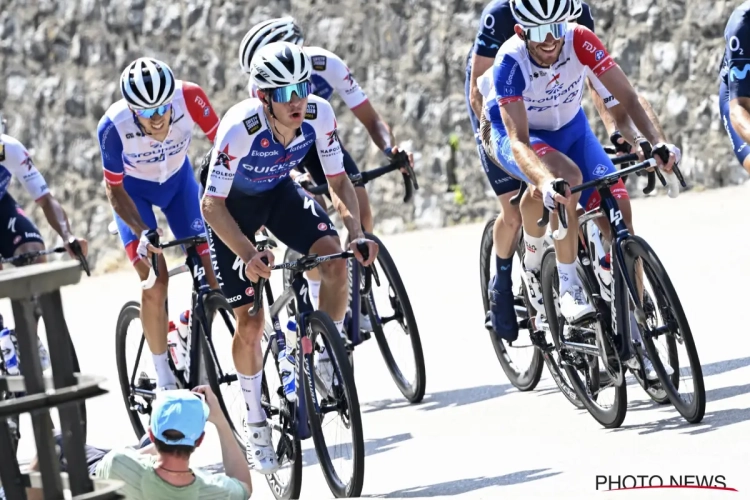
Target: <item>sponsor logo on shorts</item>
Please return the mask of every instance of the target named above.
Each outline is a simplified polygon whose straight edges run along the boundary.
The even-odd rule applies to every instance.
[[[228,304],[229,303],[232,303],[237,301],[241,299],[242,298],[241,295],[236,295],[238,296],[231,297],[227,299]]]
[[[14,238],[13,243],[15,245],[16,245],[21,241],[22,237],[21,235],[18,235]]]
[[[196,231],[200,231],[204,229],[204,225],[202,220],[199,218],[195,218],[191,225],[191,228]]]
[[[251,297],[254,296],[254,291],[253,287],[248,287],[247,289],[246,287],[245,293],[246,295]]]
[[[318,229],[321,231],[325,231],[328,229],[328,225],[326,223],[322,222],[318,224]]]
[[[608,170],[606,166],[599,164],[598,164],[593,171],[593,175],[597,176],[598,177],[603,176],[607,171]]]
[[[24,235],[25,238],[30,239],[32,238],[41,240],[42,239],[41,235],[37,233],[33,233],[25,232]]]

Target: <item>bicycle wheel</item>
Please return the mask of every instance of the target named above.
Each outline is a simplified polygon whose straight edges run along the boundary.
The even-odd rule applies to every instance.
[[[615,428],[620,426],[624,420],[627,409],[627,391],[625,382],[619,385],[609,384],[602,387],[600,383],[598,357],[562,349],[560,338],[563,332],[565,318],[560,314],[558,294],[559,284],[556,256],[554,248],[548,248],[543,257],[541,278],[544,301],[551,336],[560,356],[561,364],[574,391],[593,418],[606,428]],[[570,329],[571,342],[598,345],[596,337],[609,338],[605,331],[604,335],[597,334],[596,329],[603,327],[596,318],[583,324]],[[613,394],[613,403],[610,408],[604,408],[599,402],[600,394],[611,387],[614,389]],[[578,274],[588,299],[591,300],[591,287],[579,262],[577,262]]]
[[[320,336],[333,364],[335,377],[332,389],[328,391],[315,374],[313,354],[301,356],[304,361],[297,366],[304,366],[304,389],[311,432],[321,468],[331,491],[337,497],[359,497],[363,488],[365,451],[359,401],[350,363],[342,339],[330,317],[322,311],[314,311],[307,316],[308,330],[311,334],[310,339],[314,351],[320,352],[321,348],[317,341]],[[351,452],[352,471],[345,482],[335,469],[323,433],[322,421],[326,414],[335,412],[352,436]],[[320,398],[312,392],[312,385],[309,379],[313,374],[315,386],[324,397]]]
[[[298,409],[297,405],[288,401],[285,396],[276,361],[278,354],[278,349],[274,340],[272,345],[264,349],[264,359],[263,376],[261,388],[261,404],[270,422],[271,434],[279,465],[278,471],[271,475],[264,476],[274,496],[279,500],[298,499],[300,495],[302,480],[302,460],[301,443],[295,428],[297,424],[296,416]],[[271,338],[274,332],[266,330],[266,338]]]
[[[130,301],[123,306],[118,317],[116,329],[116,359],[118,378],[123,399],[136,439],[141,439],[145,433],[145,427],[140,415],[144,414],[139,409],[150,408],[150,402],[143,397],[135,395],[131,389],[130,379],[132,375],[128,370],[126,349],[126,343],[129,325],[136,319],[140,320],[140,304],[135,301]],[[141,328],[140,342],[137,357],[138,361],[144,355],[148,356],[149,351]],[[139,384],[145,389],[154,390],[156,385],[146,378],[141,385],[139,376]],[[139,367],[134,365],[133,372]],[[136,397],[143,401],[137,402]]]
[[[670,404],[669,396],[666,391],[662,386],[660,380],[655,383],[645,380],[641,375],[641,370],[636,370],[630,369],[630,371],[644,390],[655,403],[660,404]],[[658,321],[656,314],[656,308],[653,299],[648,291],[644,289],[643,308],[647,318],[647,324],[654,328]],[[676,347],[675,349],[675,357],[676,355]]]
[[[205,371],[209,385],[216,396],[221,408],[229,423],[241,448],[245,451],[244,435],[245,403],[231,356],[231,341],[234,336],[235,328],[231,321],[235,319],[232,308],[227,301],[224,295],[217,291],[213,291],[204,297],[204,310],[206,315],[208,331],[204,332],[202,324],[198,321],[196,331],[200,337],[203,362],[201,369]],[[224,368],[228,368],[228,371],[223,370],[214,340],[214,335],[218,332],[213,328],[214,320],[220,317],[223,324],[229,332],[229,361],[224,363]],[[227,399],[234,404],[230,405],[225,404]]]
[[[519,332],[519,338],[511,344],[504,340],[498,339],[493,331],[489,330],[489,336],[499,362],[504,372],[513,386],[523,392],[535,389],[541,378],[544,365],[544,358],[540,350],[533,345],[530,340],[526,342],[525,333]],[[490,307],[488,291],[495,256],[493,234],[496,217],[494,217],[484,226],[480,247],[480,285],[485,314],[487,319]],[[526,325],[527,329],[531,327],[530,317],[535,311],[529,305],[523,281],[519,274],[518,292],[515,296],[516,305],[520,306],[526,311],[518,315],[519,327]],[[523,259],[524,246],[523,241],[523,230],[520,236],[515,252],[518,258],[517,266],[519,270]],[[521,352],[528,354],[529,361],[522,361]],[[510,353],[515,354],[518,359],[514,360]],[[523,334],[525,339],[520,340]]]
[[[401,392],[410,403],[417,403],[423,400],[426,388],[426,370],[422,346],[417,324],[408,295],[406,291],[397,268],[388,250],[379,238],[367,232],[366,237],[376,242],[380,246],[376,262],[382,272],[377,272],[378,280],[373,277],[373,285],[370,296],[370,300],[366,301],[368,314],[373,326],[373,332],[387,367],[394,381]],[[394,358],[391,346],[384,332],[384,326],[395,320],[401,328],[401,335],[408,336],[411,349],[411,358],[414,364],[414,370],[413,379],[408,379]],[[394,313],[388,313],[385,320],[381,314],[383,309],[374,305],[374,296],[375,290],[385,283],[381,281],[384,275],[389,284],[387,288],[390,308]]]
[[[644,277],[648,280],[654,295],[657,312],[663,320],[664,326],[656,327],[652,323],[643,337],[646,350],[660,381],[670,400],[680,414],[690,423],[700,423],[705,413],[706,399],[702,369],[689,325],[678,296],[664,267],[654,251],[643,238],[633,235],[626,239],[622,244],[628,272],[634,280],[637,258],[642,264]],[[691,402],[686,402],[679,393],[682,372],[677,351],[677,343],[686,347],[689,366],[692,374],[693,397]],[[653,340],[664,334],[667,341],[668,362],[673,370],[672,376],[667,376],[662,358]]]

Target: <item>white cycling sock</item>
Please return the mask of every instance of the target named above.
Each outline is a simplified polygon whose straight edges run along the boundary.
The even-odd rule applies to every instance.
[[[538,271],[541,267],[543,252],[543,247],[544,237],[534,237],[524,233],[525,251],[523,264],[526,270],[531,271]]]
[[[168,356],[168,350],[161,354],[152,354],[152,359],[156,372],[157,387],[163,389],[176,389],[177,385],[175,377],[169,365]]]
[[[574,285],[579,284],[579,279],[576,270],[576,263],[565,264],[558,261],[557,264],[559,279],[559,293],[560,297]]]
[[[250,376],[237,373],[239,381],[247,407],[247,423],[251,425],[263,425],[266,421],[266,415],[261,405],[261,385],[263,372],[261,371],[254,375]]]
[[[344,330],[344,321],[343,319],[339,321],[333,321],[342,338],[346,338],[346,334]],[[324,348],[322,352],[320,352],[318,356],[318,360],[325,360],[329,359],[329,355],[328,350],[323,343]]]
[[[320,280],[314,280],[308,277],[306,277],[308,283],[310,296],[311,300],[311,305],[316,309],[318,309],[319,294],[320,290],[321,282]]]

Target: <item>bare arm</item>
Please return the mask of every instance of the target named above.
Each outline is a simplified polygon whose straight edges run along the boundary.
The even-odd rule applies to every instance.
[[[527,116],[524,102],[520,100],[500,106],[501,116],[511,143],[512,152],[515,159],[521,169],[535,186],[539,187],[546,182],[554,179],[554,177],[531,147],[530,142]]]
[[[65,243],[73,236],[70,230],[70,225],[69,220],[65,211],[53,195],[49,193],[36,201],[40,205],[49,224],[58,233]]]
[[[655,113],[649,102],[639,93],[638,97],[641,104],[655,128],[662,137],[665,137],[665,134]]]
[[[106,182],[106,193],[112,207],[115,212],[136,235],[140,235],[145,230],[151,230],[143,221],[133,201],[127,193],[122,184],[116,185],[112,185]]]
[[[617,64],[599,76],[599,80],[624,107],[628,112],[638,130],[642,133],[652,145],[662,142],[667,142],[663,134],[652,122],[649,116],[642,105],[638,95],[619,66]]]
[[[731,124],[739,136],[746,142],[750,143],[750,111],[750,97],[739,97],[731,100],[729,104]]]
[[[364,237],[361,226],[358,202],[354,188],[347,175],[341,174],[327,178],[332,202],[348,231],[350,241]]]
[[[248,238],[244,235],[234,219],[229,212],[223,198],[204,195],[201,201],[201,212],[206,222],[210,225],[212,229],[230,249],[246,263],[257,253],[257,249]]]
[[[476,117],[481,117],[483,106],[483,97],[477,86],[477,79],[491,67],[494,61],[493,58],[479,56],[476,54],[472,54],[472,68],[470,76],[470,103]]]
[[[364,125],[373,141],[381,151],[393,146],[395,142],[391,129],[374,108],[368,99],[361,104],[353,109],[352,111],[359,121]]]
[[[592,84],[588,77],[586,80],[586,85],[589,91],[593,104],[599,115],[604,125],[608,135],[611,135],[617,128],[617,126],[614,118],[606,106],[603,100]]]

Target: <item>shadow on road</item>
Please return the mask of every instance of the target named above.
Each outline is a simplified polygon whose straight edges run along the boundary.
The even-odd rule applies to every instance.
[[[411,404],[403,398],[374,401],[360,404],[362,413],[370,413],[383,410],[388,410],[409,407],[414,407],[425,411],[429,411],[477,403],[501,396],[515,389],[510,383],[500,385],[487,385],[432,393],[426,394],[422,402],[418,404]]]
[[[624,425],[616,429],[612,429],[612,432],[616,432],[634,430],[639,430],[638,434],[650,434],[666,430],[683,430],[682,434],[695,435],[711,432],[719,428],[750,420],[750,408],[733,408],[731,409],[714,411],[706,413],[701,423],[697,424],[690,424],[679,414],[669,418],[637,425]],[[664,408],[671,408],[669,405]]]
[[[551,469],[544,469],[526,470],[500,476],[490,477],[479,477],[450,481],[424,486],[418,486],[395,491],[381,495],[367,495],[376,498],[415,498],[458,495],[493,486],[506,486],[534,481],[561,474],[561,472],[544,472]]]

